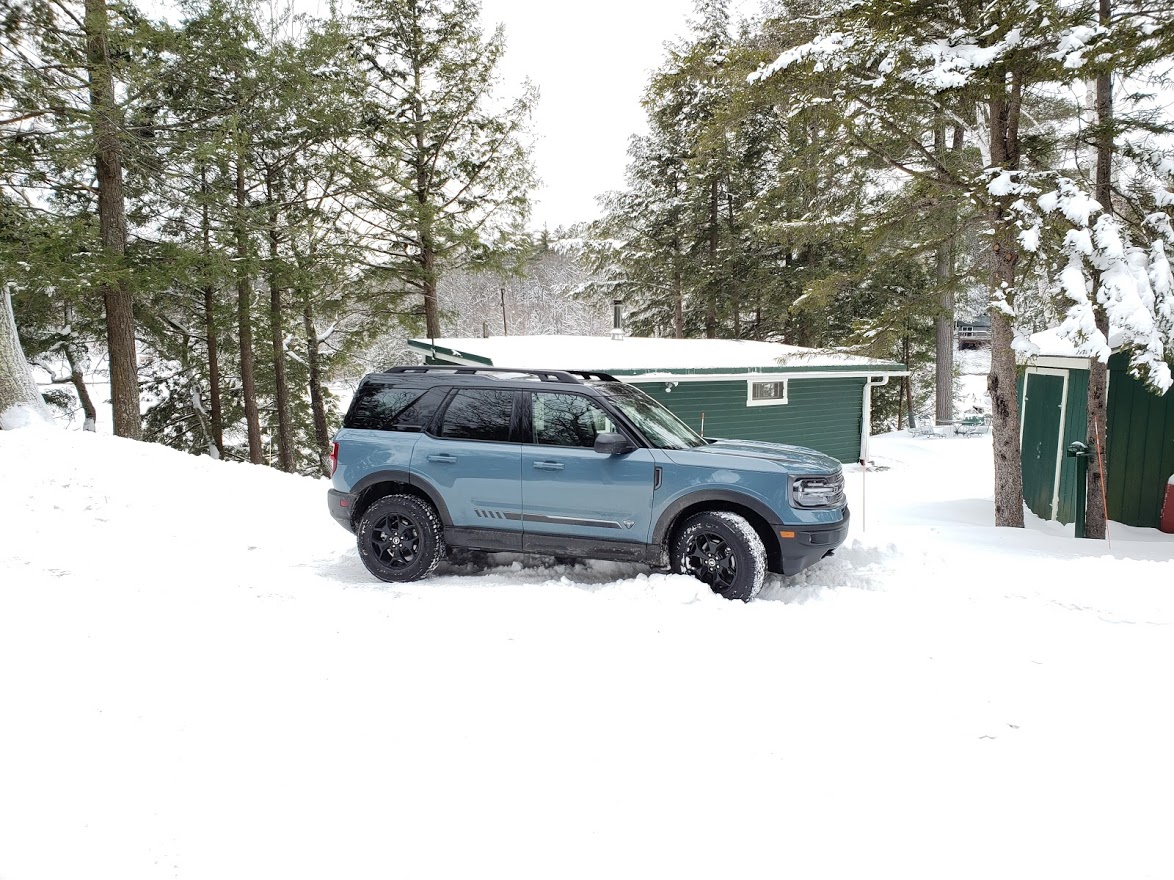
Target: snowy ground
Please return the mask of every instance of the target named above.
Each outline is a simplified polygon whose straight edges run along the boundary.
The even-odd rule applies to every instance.
[[[615,563],[555,568],[524,561],[488,571],[446,569],[426,582],[395,588],[372,581],[359,562],[350,537],[327,516],[323,483],[91,434],[32,428],[1,433],[0,567],[0,880],[519,877],[1137,878],[1174,876],[1174,535],[1115,527],[1110,544],[1071,539],[1068,529],[1034,520],[1025,531],[992,528],[990,439],[878,437],[872,451],[885,470],[849,472],[854,529],[843,551],[793,580],[772,580],[759,601],[729,604],[694,581]]]

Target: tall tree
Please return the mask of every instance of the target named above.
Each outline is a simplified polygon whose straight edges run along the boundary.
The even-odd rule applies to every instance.
[[[528,84],[520,97],[502,107],[494,94],[498,65],[506,44],[501,27],[486,39],[479,25],[480,7],[476,0],[359,0],[354,20],[355,44],[368,68],[363,116],[370,163],[370,210],[364,214],[380,252],[371,260],[387,277],[387,285],[415,291],[421,296],[425,330],[430,337],[440,334],[440,306],[437,295],[437,279],[444,269],[520,238],[534,174],[528,157],[527,124],[537,94]]]
[[[25,162],[5,168],[4,185],[19,198],[40,208],[55,202],[94,220],[95,250],[91,252],[87,242],[73,241],[74,251],[91,263],[90,294],[100,294],[105,313],[105,344],[109,360],[114,429],[116,434],[137,439],[141,436],[136,330],[131,267],[127,259],[128,233],[124,171],[130,128],[126,122],[127,105],[136,99],[135,89],[126,87],[132,80],[138,40],[138,14],[131,5],[109,6],[105,0],[51,3],[32,1],[12,5],[0,31],[0,100],[5,101],[0,121],[7,135],[3,149],[25,149]],[[80,222],[72,232],[88,232]]]
[[[1021,262],[1024,197],[1032,192],[1032,173],[1047,172],[1049,130],[1036,126],[1028,151],[1023,112],[1029,89],[1070,80],[1057,55],[1062,39],[1080,17],[1075,10],[1055,3],[1031,10],[992,0],[963,6],[950,3],[844,3],[821,19],[816,37],[783,53],[755,77],[765,80],[786,69],[790,76],[809,77],[811,91],[831,89],[850,111],[850,134],[859,145],[898,172],[968,192],[986,216],[991,239],[989,282],[993,331],[991,371],[988,380],[994,423],[995,521],[999,526],[1023,527],[1022,481],[1014,349],[1016,301],[1024,287],[1026,261]],[[941,162],[932,141],[926,143],[926,126],[908,126],[911,110],[930,122],[943,112],[972,131],[973,140],[985,145],[981,165],[958,169]],[[957,112],[968,107],[973,111],[969,116]]]
[[[98,217],[102,245],[112,274],[101,283],[101,293],[105,304],[114,432],[119,436],[141,440],[142,431],[133,297],[129,280],[122,265],[126,255],[128,235],[123,174],[123,133],[122,110],[115,94],[115,63],[111,45],[111,29],[107,0],[84,0],[84,26],[95,161]]]
[[[1105,496],[1107,481],[1103,452],[1108,442],[1108,342],[1112,329],[1122,335],[1126,346],[1134,350],[1134,366],[1160,389],[1168,383],[1168,369],[1163,373],[1160,357],[1153,357],[1155,340],[1168,359],[1174,345],[1170,324],[1174,316],[1174,304],[1162,290],[1170,285],[1162,226],[1170,222],[1161,199],[1149,207],[1159,209],[1129,231],[1126,216],[1143,212],[1121,187],[1114,186],[1114,167],[1119,141],[1172,133],[1171,121],[1145,108],[1141,114],[1115,113],[1114,77],[1142,88],[1174,51],[1174,3],[1119,2],[1115,10],[1112,0],[1097,0],[1095,11],[1089,13],[1087,44],[1078,39],[1069,45],[1065,62],[1078,67],[1094,82],[1093,121],[1087,132],[1094,146],[1093,195],[1096,206],[1105,212],[1093,228],[1093,243],[1117,248],[1117,238],[1123,251],[1134,251],[1135,263],[1148,266],[1148,279],[1134,278],[1138,301],[1120,309],[1120,266],[1102,256],[1094,261],[1088,276],[1094,297],[1078,298],[1068,323],[1079,345],[1090,339],[1097,353],[1091,358],[1087,405],[1089,438],[1097,448],[1087,468],[1086,537],[1105,538],[1107,533]],[[1125,99],[1135,107],[1147,99],[1136,91]],[[1137,240],[1149,242],[1149,260],[1132,243]],[[1155,163],[1142,152],[1142,165],[1161,166],[1161,160]],[[1137,316],[1152,316],[1139,326]],[[1146,177],[1159,177],[1151,166]]]

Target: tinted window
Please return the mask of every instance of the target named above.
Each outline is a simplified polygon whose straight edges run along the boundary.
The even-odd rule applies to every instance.
[[[484,389],[458,390],[445,412],[440,436],[448,438],[508,442],[510,438],[513,407],[515,392]]]
[[[614,426],[604,410],[583,396],[571,394],[547,393],[533,393],[532,402],[533,442],[546,445],[585,447],[593,447],[597,433],[615,431]]]
[[[392,430],[425,426],[431,419],[444,396],[443,389],[426,390],[415,388],[405,388],[368,382],[356,392],[356,398],[346,419],[345,426],[351,428],[382,430]]]

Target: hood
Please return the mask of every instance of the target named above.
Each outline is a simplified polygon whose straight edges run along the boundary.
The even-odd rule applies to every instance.
[[[786,466],[791,470],[800,470],[814,474],[827,473],[837,473],[842,470],[840,462],[836,459],[809,448],[786,444],[743,440],[706,438],[712,440],[707,445],[693,448],[692,452],[744,456],[742,457],[770,460]]]

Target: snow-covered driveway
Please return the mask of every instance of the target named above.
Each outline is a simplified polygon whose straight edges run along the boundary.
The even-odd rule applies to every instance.
[[[695,581],[619,564],[544,567],[520,562],[486,572],[447,567],[431,580],[398,588],[373,582],[326,510],[323,483],[105,437],[28,429],[0,435],[0,766],[0,880],[516,877],[1142,878],[1174,875],[1174,536],[1117,528],[1111,544],[1073,541],[1054,523],[1017,531],[991,528],[989,440],[878,438],[873,449],[889,470],[849,473],[854,533],[838,555],[748,604],[724,602]]]

